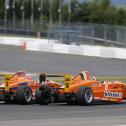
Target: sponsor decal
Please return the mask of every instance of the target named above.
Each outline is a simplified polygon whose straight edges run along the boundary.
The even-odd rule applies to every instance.
[[[20,83],[20,85],[27,85],[29,83],[25,82],[21,82],[23,83]]]
[[[92,84],[93,87],[98,86],[100,86],[100,84]]]
[[[110,99],[102,97],[101,100],[108,101]]]
[[[65,81],[71,81],[71,78],[65,78]]]
[[[116,92],[105,91],[104,94],[105,98],[106,97],[118,98],[122,98],[122,93]]]
[[[124,99],[121,101],[126,103],[126,100]]]
[[[116,102],[118,100],[114,98],[110,98],[109,100],[113,102]]]
[[[33,92],[33,96],[35,96],[35,92]]]
[[[95,100],[100,100],[100,97],[94,97]]]
[[[18,87],[11,87],[13,88],[9,88],[12,90],[17,90]]]
[[[0,93],[4,93],[6,91],[4,90],[0,90]]]
[[[69,87],[71,83],[72,79],[72,75],[70,74],[66,74],[65,77],[64,88],[65,86],[65,92],[69,92]]]
[[[105,90],[108,90],[108,84],[105,84]]]

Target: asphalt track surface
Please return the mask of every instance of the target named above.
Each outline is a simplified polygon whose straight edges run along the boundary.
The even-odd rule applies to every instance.
[[[108,126],[115,126],[124,125],[126,126],[126,104],[116,104],[104,105],[82,106],[69,106],[65,104],[61,103],[62,104],[51,104],[47,106],[41,106],[36,104],[28,105],[29,106],[23,105],[24,106],[18,105],[6,105],[2,103],[0,105],[0,126],[71,126]],[[40,52],[28,52],[16,47],[0,46],[0,71],[15,71],[24,69],[28,71],[29,72],[41,72],[58,73],[62,72],[63,73],[67,73],[71,72],[75,74],[85,69],[88,70],[97,75],[117,75],[121,76],[122,75],[126,75],[126,60],[112,59],[97,58],[80,56],[59,54],[55,54]]]
[[[37,52],[25,51],[22,49],[17,47],[1,46],[0,47],[0,70],[6,71],[10,71],[25,70],[28,72],[40,72],[45,73],[43,72],[52,73],[69,73],[76,74],[84,70],[89,70],[92,75],[99,76],[126,76],[126,60],[116,59],[112,59],[93,57],[87,57],[76,55],[56,54],[41,52]]]

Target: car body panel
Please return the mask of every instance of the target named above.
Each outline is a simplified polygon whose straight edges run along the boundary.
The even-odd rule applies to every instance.
[[[76,76],[72,78],[71,79],[71,80],[67,78],[70,82],[69,86],[68,87],[67,92],[65,88],[64,90],[64,93],[67,94],[77,94],[78,91],[81,86],[89,87],[93,91],[94,99],[95,100],[107,101],[118,102],[123,102],[126,97],[126,84],[123,83],[119,81],[106,81],[108,80],[101,82],[97,80],[98,79],[93,80],[90,75],[88,71],[84,71],[80,73]]]
[[[10,74],[6,74],[2,76],[3,78],[3,80],[0,84],[0,94],[3,99],[4,95],[4,94],[9,93],[16,95],[16,92],[19,87],[23,85],[26,85],[31,88],[33,94],[33,98],[34,97],[37,87],[38,87],[40,86],[38,82],[35,80],[33,80],[31,76],[26,74],[25,71],[20,71],[14,74],[8,75]],[[0,99],[0,100],[4,100],[2,99]]]

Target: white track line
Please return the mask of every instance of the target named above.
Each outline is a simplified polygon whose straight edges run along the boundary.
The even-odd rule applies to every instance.
[[[126,126],[126,125],[114,125],[117,126]]]

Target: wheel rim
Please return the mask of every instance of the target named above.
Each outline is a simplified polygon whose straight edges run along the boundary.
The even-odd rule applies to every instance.
[[[85,99],[87,103],[91,103],[93,99],[93,94],[91,90],[89,89],[88,88],[85,92]]]
[[[30,102],[32,98],[32,91],[30,89],[26,89],[24,93],[25,100],[28,102]]]

